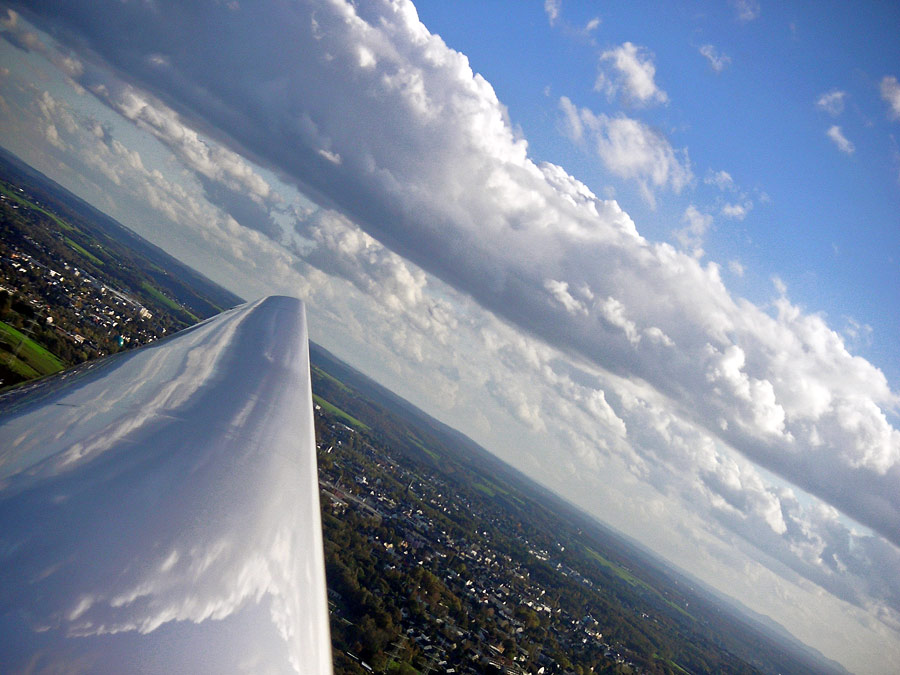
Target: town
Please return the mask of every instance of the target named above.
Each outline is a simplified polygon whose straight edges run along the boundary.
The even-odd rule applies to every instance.
[[[96,226],[81,204],[68,202],[65,195],[38,184],[19,185],[11,180],[0,180],[0,352],[0,388],[58,371],[64,367],[150,343],[215,313],[224,304],[230,307],[241,299],[207,283],[218,297],[209,302],[165,268],[170,259],[174,271],[179,263],[144,244],[150,256],[130,248],[112,236],[118,224],[108,224],[106,231]],[[193,309],[176,300],[166,285],[199,302]],[[2,168],[18,179],[17,167],[0,164]]]
[[[0,280],[0,291],[5,292],[11,297],[17,293],[31,309],[20,313],[30,317],[31,323],[41,323],[52,328],[82,350],[86,356],[102,356],[118,347],[129,345],[136,346],[149,343],[165,334],[166,328],[150,324],[153,314],[136,300],[123,292],[106,286],[86,273],[64,261],[59,262],[59,271],[43,264],[36,258],[18,249],[17,245],[0,242]],[[84,331],[84,325],[92,325],[96,331]],[[86,338],[81,332],[87,332],[95,336]]]
[[[561,586],[589,594],[595,583],[559,559],[560,544],[549,550],[521,533],[508,533],[509,518],[483,499],[492,488],[487,485],[468,490],[372,441],[316,404],[321,493],[336,672],[366,672],[529,673],[644,672],[624,646],[604,640],[602,625],[588,611],[578,612],[561,602]],[[358,573],[368,567],[381,579],[370,586],[360,583]]]

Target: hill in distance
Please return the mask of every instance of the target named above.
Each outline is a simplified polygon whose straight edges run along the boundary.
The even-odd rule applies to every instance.
[[[137,279],[120,276],[120,282],[135,287],[128,289],[137,294],[148,293],[157,301],[168,305],[186,321],[206,318],[243,302],[242,298],[218,285],[80,198],[4,149],[0,146],[0,176],[8,182],[22,187],[41,203],[42,210],[62,228],[69,228],[66,233],[75,247],[83,250],[83,267],[111,275],[132,274],[138,270],[141,274]],[[104,260],[104,251],[110,260]]]
[[[91,359],[152,342],[243,302],[238,296],[221,287],[124,227],[9,153],[0,149],[0,388],[37,378]]]

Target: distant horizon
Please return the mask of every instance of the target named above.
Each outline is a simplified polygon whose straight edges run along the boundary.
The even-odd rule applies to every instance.
[[[900,327],[900,145],[899,7],[830,5],[812,8],[753,0],[675,5],[589,4],[561,0],[507,5],[305,0],[295,5],[196,2],[144,5],[36,0],[0,14],[0,131],[5,149],[234,294],[250,299],[280,293],[305,299],[312,337],[335,355],[601,521],[857,673],[889,673],[900,665],[900,354],[894,337]]]

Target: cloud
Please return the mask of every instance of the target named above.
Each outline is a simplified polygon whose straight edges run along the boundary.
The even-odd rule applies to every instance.
[[[305,261],[324,271],[347,279],[363,292],[377,299],[392,312],[404,308],[408,310],[421,305],[425,300],[423,292],[426,282],[425,275],[421,269],[409,265],[370,236],[353,225],[336,212],[317,210],[304,219],[296,222],[296,230],[304,238],[314,243],[313,249],[299,253]]]
[[[45,52],[45,46],[36,33],[21,28],[18,24],[16,14],[10,10],[10,15],[13,19],[8,19],[4,24],[9,27],[3,31],[3,36],[9,43],[23,51],[28,52]]]
[[[327,150],[323,148],[319,150],[319,154],[326,159],[330,161],[335,164],[341,164],[342,160],[341,156],[337,153],[332,152]]]
[[[584,303],[576,299],[569,293],[568,286],[566,282],[549,279],[544,282],[544,288],[551,293],[554,299],[558,302],[569,312],[573,314],[578,313],[587,314],[588,311]]]
[[[890,117],[894,120],[900,120],[900,86],[896,77],[892,76],[886,76],[881,80],[880,87],[881,97],[888,103],[890,110]]]
[[[725,203],[722,207],[720,212],[722,216],[738,220],[743,220],[747,215],[753,206],[753,201],[747,200],[742,203]]]
[[[846,323],[842,332],[851,344],[871,344],[871,338],[873,331],[872,326],[865,324],[861,324],[852,317],[846,317]]]
[[[787,295],[787,286],[780,277],[774,276],[772,279],[772,283],[779,295],[783,297]]]
[[[853,154],[855,150],[855,145],[845,137],[839,125],[833,125],[827,130],[826,134],[835,144],[840,151],[846,154]]]
[[[8,42],[22,51],[42,54],[66,75],[70,84],[74,84],[73,78],[80,77],[84,71],[84,67],[80,60],[69,54],[62,53],[53,49],[49,49],[37,33],[27,28],[24,23],[20,22],[18,13],[10,9],[1,10],[6,14],[0,20],[0,35]],[[76,90],[81,89],[76,86]]]
[[[754,207],[754,202],[745,191],[740,189],[730,174],[723,170],[716,172],[708,170],[703,183],[716,187],[722,192],[732,193],[734,201],[725,201],[721,196],[716,200],[720,215],[726,218],[738,220],[743,220]],[[756,190],[759,200],[765,204],[768,200],[767,195]]]
[[[735,184],[731,175],[727,172],[723,170],[716,172],[710,170],[704,180],[705,184],[716,186],[719,190],[731,190],[735,188]]]
[[[599,17],[595,17],[590,19],[585,26],[585,32],[589,33],[597,29],[600,25],[601,21]]]
[[[600,57],[601,64],[608,64],[615,73],[611,75],[601,70],[594,85],[597,91],[606,91],[609,96],[613,97],[621,93],[626,101],[639,105],[649,105],[655,103],[668,103],[668,95],[655,84],[656,69],[651,56],[645,49],[626,41],[620,46],[602,53]]]
[[[115,110],[155,136],[176,154],[188,168],[209,179],[222,184],[233,191],[241,192],[258,201],[268,199],[271,187],[236,153],[206,141],[193,129],[183,123],[175,111],[130,87],[121,88],[117,91],[111,91],[109,87],[95,87],[94,92]]]
[[[0,30],[6,31],[15,30],[18,26],[19,16],[17,12],[7,8],[5,8],[0,16]]]
[[[730,0],[730,3],[734,9],[738,20],[742,22],[749,22],[758,18],[761,12],[761,9],[758,0]]]
[[[816,101],[816,106],[820,109],[835,117],[840,115],[844,109],[846,92],[835,89],[821,95]]]
[[[625,335],[629,343],[636,346],[641,341],[641,336],[634,321],[627,317],[627,310],[620,300],[613,297],[608,297],[604,302],[597,303],[598,315],[611,326],[621,330]]]
[[[544,8],[551,26],[554,26],[560,14],[561,8],[561,0],[545,0],[544,4]]]
[[[686,151],[676,152],[663,136],[638,120],[622,115],[611,117],[601,113],[596,114],[586,108],[579,109],[566,97],[562,97],[559,104],[564,116],[565,131],[572,140],[587,143],[601,160],[606,168],[617,176],[637,182],[649,203],[654,204],[653,189],[668,188],[678,194],[693,178]]]
[[[687,225],[683,229],[677,230],[673,233],[677,241],[686,249],[692,250],[695,256],[699,256],[703,253],[702,249],[703,239],[707,231],[712,224],[713,220],[711,215],[702,213],[692,204],[687,207],[681,221]]]
[[[102,205],[107,212],[155,243],[169,246],[173,234],[178,243],[178,257],[196,266],[212,257],[217,261],[216,268],[206,272],[220,282],[234,282],[236,264],[263,284],[282,284],[285,293],[292,286],[302,288],[300,276],[293,271],[287,254],[272,242],[278,240],[278,228],[270,221],[268,213],[242,191],[228,191],[223,184],[183,171],[176,157],[171,157],[166,170],[175,166],[174,177],[165,175],[137,151],[126,146],[117,136],[111,125],[86,114],[64,99],[53,96],[46,91],[36,90],[29,106],[12,112],[17,121],[12,126],[15,137],[27,145],[36,145],[34,133],[44,138],[49,133],[52,150],[48,164],[55,170],[63,169],[65,178],[73,181],[93,203]],[[224,202],[221,208],[232,210],[226,213],[206,202],[221,196]],[[45,171],[47,167],[29,157],[30,162]],[[265,262],[258,266],[250,251]],[[246,228],[256,229],[267,236],[262,236]]]
[[[717,73],[721,73],[731,62],[731,58],[725,54],[720,52],[711,44],[705,44],[699,48],[699,53],[707,59],[712,69]]]

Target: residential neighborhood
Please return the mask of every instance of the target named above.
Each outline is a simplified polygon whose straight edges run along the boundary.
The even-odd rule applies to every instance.
[[[321,497],[326,537],[338,538],[341,524],[352,524],[355,535],[363,539],[369,556],[388,579],[415,580],[416,586],[403,581],[400,594],[393,587],[366,589],[393,610],[391,641],[376,651],[353,630],[354,602],[345,596],[340,582],[329,584],[329,603],[336,632],[347,635],[348,649],[341,655],[364,671],[401,672],[400,663],[416,663],[421,672],[537,674],[599,672],[645,672],[630,657],[628,648],[604,639],[602,625],[589,613],[574,614],[561,600],[560,583],[592,590],[594,583],[558,558],[559,548],[548,550],[519,532],[511,538],[496,536],[508,530],[509,518],[499,510],[484,510],[484,500],[433,472],[426,473],[386,448],[373,446],[357,431],[316,405]],[[330,582],[340,562],[327,557]],[[581,656],[589,666],[572,663]],[[556,579],[548,584],[545,580],[556,571]],[[351,642],[360,641],[356,652]],[[543,574],[531,573],[538,566]],[[337,557],[348,555],[344,548]]]

